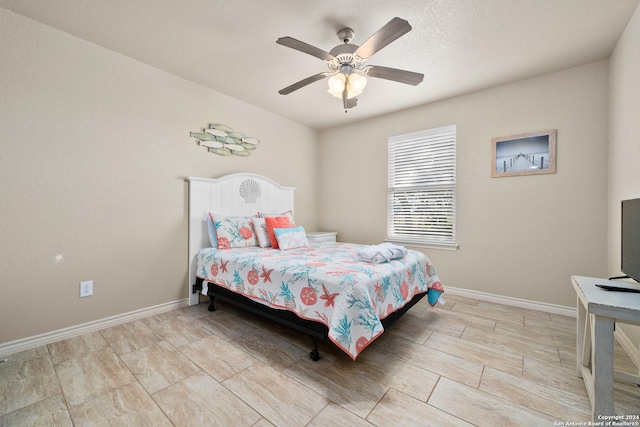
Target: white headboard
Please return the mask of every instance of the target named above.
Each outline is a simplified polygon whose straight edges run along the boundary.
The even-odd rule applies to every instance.
[[[211,212],[222,215],[235,216],[251,216],[258,212],[271,213],[280,213],[294,208],[294,194],[295,188],[281,186],[269,178],[257,174],[247,173],[234,173],[214,179],[192,177],[188,177],[189,187],[189,215],[188,240],[189,280],[188,284],[190,305],[198,304],[200,296],[192,291],[196,280],[196,255],[201,248],[210,247],[207,225],[207,214]]]

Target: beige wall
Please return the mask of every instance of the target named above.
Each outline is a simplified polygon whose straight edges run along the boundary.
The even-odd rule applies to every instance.
[[[635,14],[609,63],[605,61],[454,98],[320,133],[35,22],[0,8],[0,147],[0,343],[76,325],[186,297],[187,220],[185,176],[216,176],[239,171],[262,173],[283,184],[297,187],[296,218],[304,227],[338,231],[340,240],[375,244],[386,237],[386,140],[390,136],[451,124],[458,125],[458,251],[424,250],[436,265],[445,285],[572,307],[576,299],[568,279],[571,274],[602,276],[619,271],[618,202],[623,197],[640,197],[638,169],[627,167],[640,161],[640,111],[635,99],[640,91],[638,48],[640,44],[640,12]],[[551,128],[558,129],[558,172],[553,175],[491,179],[490,174],[491,138]],[[187,134],[212,121],[228,124],[264,141],[250,158],[222,158],[206,153]],[[79,299],[78,282],[91,279],[95,281],[95,296]],[[64,254],[64,263],[54,264],[55,254]],[[607,169],[607,143],[610,131],[611,144]]]
[[[265,174],[284,185],[297,187],[296,222],[313,229],[316,219],[315,131],[87,42],[0,8],[0,252],[0,343],[11,341],[187,297],[187,176],[215,177],[231,172],[246,171]],[[224,123],[263,141],[252,157],[218,157],[197,146],[189,134],[210,122]],[[79,281],[94,280],[94,297],[79,299]],[[62,264],[53,263],[57,254],[65,256]]]
[[[610,145],[609,149],[608,248],[608,276],[620,276],[620,202],[625,199],[640,198],[640,104],[638,100],[640,95],[640,30],[640,6],[632,18],[617,45],[610,59]],[[640,328],[621,327],[632,339],[640,349]]]
[[[322,229],[338,231],[340,240],[367,243],[378,243],[386,237],[386,187],[387,137],[452,124],[457,125],[457,238],[460,248],[456,251],[424,249],[446,285],[478,291],[505,296],[566,306],[575,306],[575,294],[570,282],[570,275],[601,275],[606,273],[608,63],[603,61],[584,66],[486,90],[321,132],[319,146],[320,169],[319,174],[319,225]],[[557,174],[502,178],[490,178],[491,138],[557,128]],[[367,103],[366,94],[359,99],[361,104]]]

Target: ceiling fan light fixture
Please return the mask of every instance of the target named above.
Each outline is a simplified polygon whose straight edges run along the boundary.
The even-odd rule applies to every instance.
[[[341,73],[337,73],[333,75],[328,79],[328,92],[335,97],[342,98],[342,93],[344,89],[345,85],[346,79],[345,75]]]
[[[348,90],[348,94],[353,94],[352,96],[348,95],[348,99],[355,96],[359,96],[363,91],[367,83],[367,80],[365,76],[359,73],[355,73],[350,74],[349,77]]]
[[[341,99],[346,85],[347,89],[347,99],[350,99],[359,96],[363,91],[367,83],[367,80],[365,76],[356,72],[349,73],[351,74],[337,73],[331,76],[328,80],[328,92],[336,98]]]

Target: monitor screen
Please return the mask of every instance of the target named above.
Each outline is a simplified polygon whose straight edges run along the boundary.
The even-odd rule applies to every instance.
[[[640,199],[634,199],[630,200],[622,200],[621,248],[621,269],[623,273],[635,280],[640,282]]]

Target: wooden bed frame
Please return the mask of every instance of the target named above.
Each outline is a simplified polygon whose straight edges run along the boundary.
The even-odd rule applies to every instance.
[[[207,216],[209,212],[229,216],[251,216],[257,212],[278,213],[294,209],[294,188],[281,186],[267,177],[250,173],[235,173],[215,179],[188,177],[189,187],[189,248],[188,252],[189,270],[189,305],[200,304],[199,294],[202,289],[202,279],[198,279],[196,275],[197,254],[201,248],[210,247],[207,224]],[[328,328],[324,324],[300,318],[293,312],[268,307],[242,295],[209,282],[207,295],[210,299],[209,311],[215,311],[214,301],[216,297],[222,300],[311,336],[314,347],[310,353],[310,358],[315,361],[319,360],[318,340],[328,340]],[[381,320],[385,329],[425,296],[426,292],[417,295],[401,309]]]

